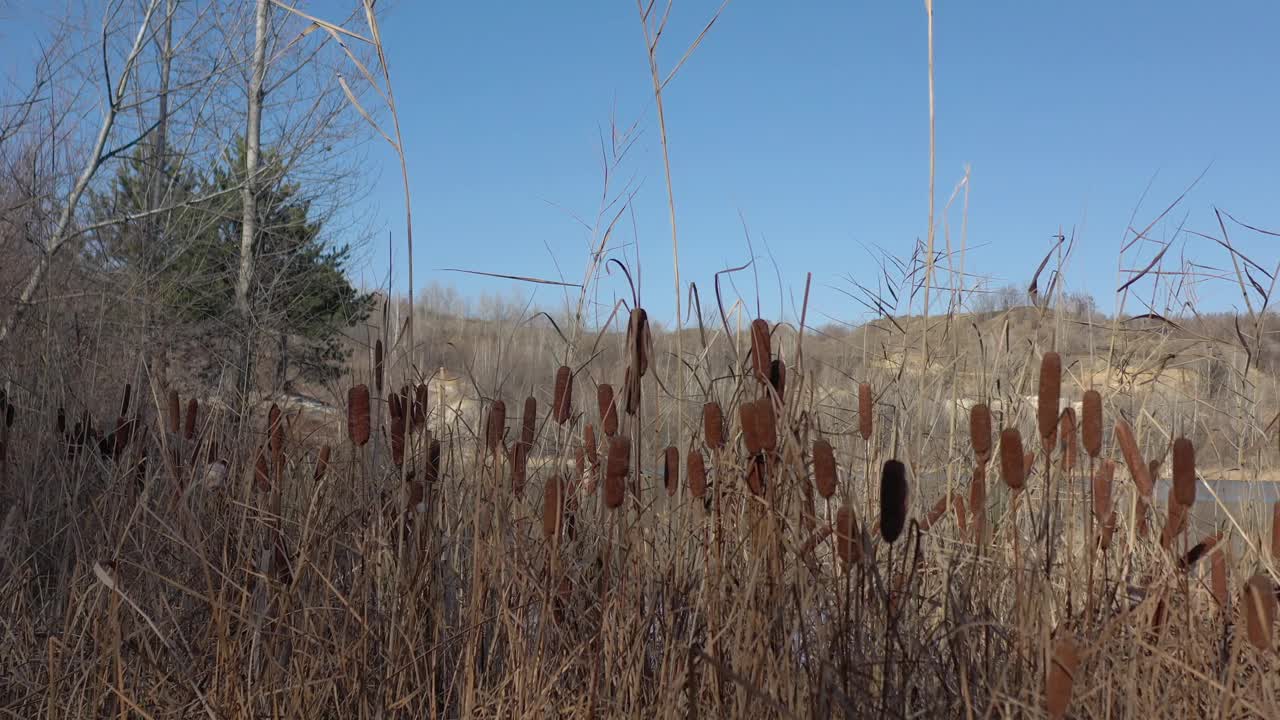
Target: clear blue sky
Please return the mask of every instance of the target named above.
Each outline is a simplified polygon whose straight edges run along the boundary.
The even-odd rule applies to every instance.
[[[935,15],[938,206],[942,205],[967,164],[972,165],[968,268],[1024,284],[1060,226],[1076,228],[1080,243],[1069,273],[1069,286],[1092,291],[1109,310],[1116,278],[1116,249],[1135,205],[1152,177],[1156,178],[1138,220],[1144,225],[1211,164],[1208,174],[1173,218],[1203,232],[1217,231],[1211,208],[1216,203],[1250,224],[1280,229],[1280,141],[1277,137],[1280,6],[1269,2],[962,3],[939,0]],[[812,271],[819,311],[852,320],[862,310],[832,290],[847,273],[873,282],[871,258],[862,246],[877,244],[901,253],[926,232],[928,149],[925,13],[922,2],[773,2],[734,0],[665,97],[680,235],[682,278],[697,281],[708,299],[713,271],[748,258],[738,212],[776,254],[784,283],[798,294],[806,271]],[[670,322],[674,298],[660,146],[641,32],[634,3],[401,2],[390,9],[384,33],[404,122],[415,197],[417,284],[435,279],[468,292],[501,292],[512,283],[435,272],[445,266],[546,277],[580,278],[586,255],[586,234],[558,205],[591,219],[601,195],[599,133],[613,112],[623,125],[639,120],[643,133],[625,170],[643,184],[635,203],[647,306]],[[669,68],[718,3],[703,0],[677,0],[661,63]],[[388,230],[400,236],[398,179],[389,157],[372,197]],[[1236,231],[1232,238],[1266,265],[1280,259],[1277,243]],[[1223,267],[1226,254],[1206,241],[1186,239],[1187,256]],[[760,268],[764,310],[775,318],[780,310],[773,268]],[[1222,287],[1202,292],[1220,308],[1240,303]],[[542,288],[536,301],[554,306],[558,293]]]

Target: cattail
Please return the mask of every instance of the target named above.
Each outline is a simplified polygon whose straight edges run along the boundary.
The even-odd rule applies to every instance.
[[[718,450],[724,446],[724,432],[723,415],[720,405],[716,402],[712,401],[704,404],[703,409],[703,420],[704,442],[710,450]]]
[[[187,401],[184,428],[184,438],[189,441],[193,439],[195,435],[196,429],[199,405],[198,401],[194,396]]]
[[[1005,483],[1015,493],[1022,490],[1025,484],[1025,461],[1020,433],[1016,428],[1008,428],[1001,431],[1000,447],[1002,476]]]
[[[1226,547],[1216,548],[1211,557],[1210,582],[1210,590],[1219,607],[1225,608],[1229,605],[1227,565],[1227,560],[1225,556]]]
[[[746,477],[746,484],[753,494],[759,497],[764,495],[766,491],[764,476],[766,460],[759,456],[754,456],[748,460],[749,464]]]
[[[171,389],[168,394],[168,432],[172,435],[176,436],[180,430],[181,424],[181,402],[179,394],[176,389]]]
[[[1273,646],[1273,626],[1275,619],[1277,601],[1273,584],[1268,574],[1259,572],[1249,579],[1245,584],[1241,600],[1245,617],[1247,636],[1251,644],[1260,651],[1269,651]]]
[[[255,481],[258,489],[265,492],[271,490],[270,476],[270,472],[264,449],[259,447],[256,455],[255,466]]]
[[[626,483],[629,476],[631,443],[629,438],[624,436],[615,436],[610,438],[604,489],[604,500],[607,507],[611,509],[616,509],[621,505],[624,499]]]
[[[838,473],[833,448],[827,440],[818,440],[813,443],[812,458],[815,483],[819,493],[824,499],[830,499],[835,493],[838,480]]]
[[[523,497],[523,491],[527,480],[528,446],[518,442],[512,449],[510,458],[511,462],[511,482],[513,494],[518,498]]]
[[[602,384],[597,387],[597,397],[599,413],[601,419],[602,429],[607,437],[613,437],[618,431],[618,416],[613,387],[609,384]]]
[[[1114,431],[1116,441],[1120,446],[1127,466],[1140,494],[1149,501],[1153,490],[1153,480],[1150,474],[1150,470],[1144,461],[1130,425],[1124,419],[1118,419]]]
[[[969,491],[969,508],[974,518],[975,540],[980,540],[985,526],[986,496],[986,465],[976,465]]]
[[[895,542],[905,527],[908,509],[908,484],[905,465],[899,460],[886,460],[882,468],[880,500],[880,529],[882,538],[889,543]]]
[[[348,395],[348,435],[353,444],[361,448],[368,442],[370,435],[370,415],[369,390],[366,385],[361,384],[350,388]]]
[[[1098,540],[1098,545],[1101,550],[1105,552],[1110,546],[1116,527],[1116,513],[1110,513],[1101,525],[1101,530]]]
[[[744,403],[740,406],[740,419],[748,452],[753,456],[765,452],[770,452],[776,449],[776,416],[772,403],[769,399],[765,398],[754,402]]]
[[[678,448],[674,446],[668,446],[664,452],[664,484],[668,497],[674,497],[678,491],[679,477],[679,469],[680,453]]]
[[[318,455],[313,478],[313,481],[318,483],[322,480],[329,466],[331,450],[329,445],[325,445],[321,447]]]
[[[397,468],[403,467],[405,451],[405,440],[407,419],[404,407],[402,403],[396,403],[401,405],[401,412],[392,416],[390,427],[392,455],[393,462]]]
[[[428,385],[424,383],[419,383],[414,390],[414,398],[412,410],[412,427],[416,430],[424,426],[428,407],[429,390]]]
[[[1101,462],[1095,469],[1092,480],[1093,498],[1093,511],[1095,519],[1102,521],[1107,519],[1112,513],[1112,487],[1115,469],[1115,463],[1107,458]]]
[[[846,570],[855,563],[861,562],[861,546],[858,540],[859,531],[853,509],[848,506],[842,506],[838,511],[836,517],[836,549],[838,557]]]
[[[1100,393],[1095,390],[1088,390],[1082,396],[1082,413],[1083,417],[1082,442],[1087,453],[1095,460],[1100,455],[1102,447],[1102,399]]]
[[[758,318],[753,320],[750,327],[752,348],[751,350],[754,374],[757,380],[762,383],[768,383],[770,378],[771,352],[771,343],[770,328],[767,321]]]
[[[504,443],[506,416],[505,402],[499,399],[492,403],[488,416],[485,435],[486,441],[486,446],[490,453],[496,456],[500,449],[504,449]]]
[[[555,421],[562,425],[569,421],[572,413],[573,378],[571,369],[567,366],[561,366],[557,372],[554,385],[553,406]]]
[[[537,410],[537,405],[536,398],[531,395],[526,398],[523,409],[520,436],[520,443],[526,446],[532,446],[535,437]]]
[[[874,402],[870,383],[859,383],[858,402],[858,409],[859,433],[865,442],[870,442],[874,427]]]
[[[1048,669],[1046,681],[1046,710],[1050,718],[1064,718],[1069,707],[1074,680],[1080,661],[1078,652],[1074,639],[1067,634],[1055,640],[1053,651],[1052,660]]]
[[[584,451],[591,468],[595,468],[599,466],[598,446],[594,428],[591,424],[587,424],[584,430]]]
[[[631,366],[627,366],[624,375],[624,391],[625,399],[624,408],[627,415],[635,415],[640,406],[641,396],[641,388],[639,376],[633,375]]]
[[[1040,370],[1040,377],[1038,401],[1038,427],[1043,446],[1048,450],[1055,444],[1060,400],[1062,367],[1061,356],[1056,352],[1046,352],[1042,358]]]
[[[1190,440],[1184,437],[1180,437],[1173,442],[1173,487],[1178,503],[1189,508],[1194,505],[1196,496],[1196,466],[1194,445]]]
[[[704,497],[706,492],[706,469],[702,453],[693,447],[688,453],[686,459],[686,472],[688,485],[691,497],[698,498]]]
[[[1078,440],[1077,417],[1073,407],[1068,406],[1063,411],[1059,420],[1059,435],[1063,470],[1070,474],[1076,465],[1078,450]]]
[[[397,418],[402,418],[404,414],[404,409],[401,397],[398,393],[392,393],[388,400],[390,418],[394,419]]]
[[[550,540],[558,540],[561,532],[563,520],[563,496],[560,479],[554,476],[548,478],[544,485],[542,528],[544,538]]]
[[[1163,550],[1170,550],[1175,540],[1186,528],[1189,508],[1181,504],[1176,497],[1176,488],[1171,486],[1167,506],[1167,515],[1166,522],[1161,535],[1161,545]]]
[[[1280,500],[1273,504],[1273,520],[1271,540],[1271,554],[1274,561],[1280,561]]]
[[[992,424],[990,410],[986,404],[976,404],[971,408],[969,425],[971,444],[978,464],[985,466],[990,461],[992,450]]]
[[[384,349],[382,340],[378,339],[375,344],[375,388],[379,395],[383,392],[384,386]]]
[[[278,466],[283,462],[284,441],[283,412],[274,402],[269,410],[268,421],[268,433],[273,464]]]
[[[785,395],[786,373],[786,367],[785,362],[779,358],[773,360],[770,365],[769,376],[769,381],[779,399]]]
[[[628,324],[628,344],[633,354],[632,359],[636,367],[636,380],[638,385],[638,380],[646,374],[648,366],[647,343],[648,335],[647,312],[642,308],[636,308],[631,311]],[[632,413],[629,409],[628,414]]]

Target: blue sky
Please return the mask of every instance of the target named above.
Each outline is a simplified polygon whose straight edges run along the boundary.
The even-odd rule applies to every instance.
[[[1208,166],[1210,171],[1156,237],[1168,237],[1185,215],[1189,229],[1216,232],[1215,203],[1252,225],[1280,229],[1277,72],[1280,48],[1270,36],[1280,20],[1280,6],[1263,2],[1177,3],[958,3],[941,1],[935,11],[938,208],[969,165],[972,169],[967,268],[1024,284],[1060,227],[1076,229],[1079,245],[1068,274],[1069,286],[1094,292],[1109,309],[1116,278],[1116,250],[1134,207],[1154,176],[1139,222],[1146,225]],[[859,317],[862,309],[838,293],[847,274],[873,283],[872,244],[903,254],[927,229],[928,136],[925,13],[919,2],[782,3],[734,0],[665,96],[680,237],[682,280],[697,282],[709,298],[712,273],[749,258],[739,214],[744,216],[760,251],[772,247],[785,285],[798,295],[806,271],[813,271],[815,311],[846,319]],[[593,219],[601,191],[599,134],[612,116],[643,131],[623,172],[641,183],[635,204],[645,303],[657,317],[672,320],[671,246],[657,126],[637,10],[631,2],[461,3],[402,2],[390,9],[383,30],[402,113],[415,197],[417,283],[439,280],[469,293],[505,291],[512,283],[437,272],[448,267],[578,280],[586,257],[587,236],[565,209]],[[669,68],[717,6],[713,1],[679,0],[660,61]],[[395,236],[401,232],[397,178],[389,156],[370,200]],[[1273,242],[1239,230],[1232,239],[1265,265],[1280,258]],[[775,318],[781,310],[773,268],[761,266],[762,309]],[[1186,256],[1222,267],[1226,255],[1205,240],[1185,239]],[[1201,288],[1205,303],[1228,308],[1240,300],[1222,286]],[[538,289],[536,302],[553,306],[561,300],[554,290]],[[624,290],[617,278],[605,281],[609,292]],[[959,211],[952,210],[953,237],[958,235]],[[371,268],[386,260],[381,251],[370,258]]]

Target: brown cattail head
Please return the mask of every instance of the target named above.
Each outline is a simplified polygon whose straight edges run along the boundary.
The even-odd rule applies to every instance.
[[[379,395],[383,392],[384,386],[384,349],[382,340],[378,339],[375,344],[374,354],[375,358],[374,368],[375,372],[374,381],[375,379],[375,388]]]
[[[971,444],[978,464],[985,466],[990,460],[992,452],[992,423],[990,410],[986,404],[976,404],[971,408],[969,425]]]
[[[613,437],[618,431],[618,416],[614,390],[611,384],[600,384],[597,388],[597,398],[600,418],[603,431],[607,437]]]
[[[606,506],[611,509],[615,509],[622,505],[625,495],[626,483],[629,477],[631,444],[630,439],[625,436],[615,436],[610,438],[605,478],[604,499]]]
[[[537,413],[537,405],[536,398],[531,395],[526,398],[524,403],[521,423],[520,436],[520,443],[527,446],[531,446],[534,442],[535,436]]]
[[[865,382],[859,384],[858,399],[858,409],[859,433],[865,442],[870,442],[874,427],[874,402],[871,385]]]
[[[714,401],[703,404],[703,420],[704,440],[708,448],[716,451],[724,446],[724,428],[723,415],[720,405]]]
[[[518,498],[523,497],[523,492],[527,479],[528,453],[529,447],[521,443],[516,443],[512,449],[510,457],[511,467],[511,481],[513,494]]]
[[[668,446],[664,452],[664,484],[668,497],[674,497],[678,491],[679,479],[679,471],[680,453],[678,448],[674,446]]]
[[[752,347],[751,351],[754,375],[759,382],[768,383],[770,379],[770,366],[772,361],[770,328],[767,321],[759,318],[753,320],[750,327]]]
[[[1258,650],[1269,651],[1273,646],[1273,626],[1275,621],[1277,601],[1274,586],[1268,573],[1257,573],[1245,583],[1241,599],[1242,611],[1245,617],[1246,630],[1248,639]]]
[[[1078,652],[1074,639],[1069,635],[1064,635],[1055,640],[1051,661],[1046,676],[1046,711],[1049,717],[1056,719],[1065,717],[1070,704],[1074,680],[1080,661]]]
[[[1082,443],[1089,456],[1095,459],[1100,455],[1102,447],[1102,399],[1100,393],[1095,390],[1088,390],[1082,396]]]
[[[629,360],[636,368],[636,382],[647,373],[648,365],[647,343],[649,334],[646,311],[642,308],[636,308],[631,311],[629,319],[627,338],[630,355]]]
[[[181,402],[179,394],[176,389],[171,389],[168,394],[168,432],[176,436],[179,432],[181,425]]]
[[[706,472],[705,463],[701,452],[695,448],[691,448],[687,455],[686,462],[686,469],[687,481],[691,497],[698,498],[704,497],[706,492]]]
[[[412,409],[412,428],[416,430],[420,429],[424,426],[428,407],[429,391],[428,385],[424,383],[420,383],[414,389],[414,397]]]
[[[1271,539],[1271,555],[1274,561],[1280,561],[1280,500],[1273,504],[1273,519]]]
[[[557,371],[554,385],[553,404],[554,419],[557,423],[562,425],[569,421],[572,413],[573,377],[571,369],[567,366],[561,366]]]
[[[331,451],[330,446],[325,445],[320,448],[318,455],[313,478],[314,483],[322,480],[329,466]]]
[[[562,531],[564,506],[562,482],[558,477],[552,476],[547,479],[544,485],[542,528],[544,538],[550,540],[558,540]]]
[[[1179,503],[1176,494],[1176,488],[1171,486],[1168,499],[1166,522],[1161,534],[1161,547],[1165,550],[1171,550],[1177,537],[1186,529],[1189,508]]]
[[[857,522],[852,507],[846,505],[839,509],[836,516],[836,530],[835,534],[837,555],[845,569],[861,561],[861,547]]]
[[[1148,465],[1144,462],[1131,426],[1123,419],[1118,419],[1114,431],[1116,440],[1120,447],[1131,476],[1141,495],[1149,501],[1153,491],[1153,482]]]
[[[486,424],[485,438],[488,451],[495,456],[505,447],[504,443],[506,416],[505,402],[499,399],[494,401],[490,407]]]
[[[1190,440],[1184,437],[1178,437],[1173,444],[1173,487],[1177,502],[1188,508],[1194,505],[1196,496],[1196,466],[1194,445]]]
[[[405,442],[407,419],[403,403],[395,403],[401,405],[401,412],[392,415],[390,425],[392,456],[393,462],[397,468],[403,468],[405,452]]]
[[[598,446],[594,428],[591,424],[586,424],[584,431],[584,449],[586,458],[591,468],[596,468],[599,464]]]
[[[259,447],[256,454],[254,470],[255,483],[258,490],[265,492],[271,490],[270,472],[264,448]]]
[[[640,407],[641,397],[641,390],[640,377],[632,372],[631,366],[627,366],[624,375],[624,391],[625,399],[624,406],[625,412],[629,415],[635,415]]]
[[[743,403],[740,407],[740,419],[743,430],[745,442],[750,455],[755,456],[763,452],[770,452],[776,449],[777,438],[776,431],[776,415],[771,401],[767,397],[753,402]]]
[[[880,501],[880,529],[882,538],[889,543],[896,541],[905,527],[908,509],[909,491],[905,465],[900,461],[891,459],[886,461],[882,467]]]
[[[779,399],[783,398],[785,394],[786,374],[786,367],[785,363],[781,358],[773,359],[770,365],[769,378],[769,382]]]
[[[273,403],[269,411],[268,420],[268,432],[272,461],[274,465],[278,466],[283,462],[284,442],[285,442],[283,413],[277,404]]]
[[[1062,363],[1060,355],[1055,352],[1046,352],[1041,360],[1038,405],[1038,427],[1042,443],[1046,450],[1051,450],[1056,440],[1061,388]]]
[[[1114,480],[1115,466],[1114,462],[1109,459],[1104,459],[1095,469],[1092,481],[1092,498],[1094,518],[1101,523],[1110,517],[1113,511],[1112,500],[1112,485]]]
[[[348,393],[348,435],[353,444],[361,448],[368,442],[370,435],[370,412],[369,389],[364,383],[351,387]]]
[[[818,440],[813,443],[812,458],[815,483],[819,493],[824,499],[830,499],[836,491],[838,479],[837,467],[832,446],[827,440]]]
[[[1065,472],[1070,473],[1076,467],[1078,451],[1078,440],[1077,417],[1073,407],[1068,406],[1063,411],[1059,421],[1059,435],[1062,465]]]
[[[1223,608],[1228,607],[1230,600],[1228,593],[1228,580],[1226,550],[1226,545],[1218,547],[1211,557],[1210,582],[1210,589],[1213,596],[1218,605]]]
[[[184,436],[186,440],[192,440],[195,436],[198,414],[199,404],[197,398],[193,397],[187,401],[184,428]]]
[[[1000,447],[1002,476],[1006,485],[1015,492],[1022,490],[1025,484],[1026,473],[1025,460],[1020,432],[1015,428],[1007,428],[1001,431]]]

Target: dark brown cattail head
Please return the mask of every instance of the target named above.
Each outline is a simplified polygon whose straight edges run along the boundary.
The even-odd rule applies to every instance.
[[[969,425],[971,444],[978,464],[985,465],[989,462],[992,452],[992,433],[993,429],[990,410],[986,404],[977,404],[971,407]]]
[[[402,412],[392,416],[390,424],[391,445],[393,462],[397,468],[403,467],[404,461],[406,443],[405,443],[407,419],[403,404],[401,404]]]
[[[285,439],[283,413],[277,404],[273,403],[268,413],[268,433],[270,444],[272,463],[277,466],[283,461],[283,456]]]
[[[812,456],[813,468],[815,483],[819,493],[824,499],[830,499],[836,491],[838,479],[837,468],[833,448],[827,440],[818,440],[813,443]]]
[[[1115,438],[1121,449],[1127,466],[1140,494],[1149,501],[1153,491],[1153,480],[1150,473],[1150,469],[1144,461],[1132,429],[1126,420],[1118,419],[1115,428]]]
[[[724,428],[723,415],[720,405],[715,401],[704,403],[703,410],[703,420],[704,440],[708,448],[716,451],[724,446]]]
[[[607,461],[604,488],[604,497],[605,505],[611,509],[617,509],[624,501],[626,484],[629,477],[631,443],[629,438],[624,436],[612,436],[609,441],[609,449]]]
[[[196,398],[192,397],[187,402],[184,426],[184,436],[186,440],[192,440],[195,435],[197,423],[199,404]]]
[[[1078,446],[1078,438],[1077,417],[1073,407],[1068,406],[1064,409],[1059,421],[1059,435],[1062,464],[1065,472],[1071,473],[1077,464]]]
[[[1055,720],[1065,717],[1070,705],[1074,681],[1080,662],[1078,651],[1074,639],[1069,635],[1063,635],[1055,641],[1046,680],[1046,711],[1049,717]]]
[[[176,436],[179,432],[181,425],[181,402],[179,394],[176,389],[171,389],[168,394],[168,432],[172,435]]]
[[[1218,605],[1223,608],[1228,607],[1230,600],[1228,593],[1228,580],[1226,547],[1224,543],[1221,547],[1214,547],[1214,551],[1211,557],[1210,582],[1210,589],[1213,596]]]
[[[554,385],[553,404],[553,409],[555,421],[562,425],[570,420],[572,413],[573,377],[571,369],[567,366],[561,366],[557,371]]]
[[[594,428],[592,424],[586,424],[584,431],[584,449],[586,458],[589,463],[591,468],[595,468],[599,466],[598,446]]]
[[[1115,466],[1113,461],[1106,459],[1096,466],[1092,480],[1093,510],[1095,519],[1101,522],[1106,520],[1113,513],[1112,498],[1112,485],[1114,480]]]
[[[361,448],[368,442],[370,434],[370,411],[369,390],[367,386],[362,383],[351,388],[348,393],[348,435],[354,445]]]
[[[675,496],[678,492],[679,478],[679,472],[680,453],[678,448],[674,446],[668,446],[664,452],[664,486],[669,497]]]
[[[858,413],[859,433],[865,443],[870,441],[874,428],[874,402],[871,385],[865,382],[859,384],[858,395]]]
[[[521,422],[520,437],[520,443],[530,447],[533,444],[535,437],[537,414],[537,405],[536,398],[530,394],[526,399],[524,403]]]
[[[1173,444],[1173,486],[1176,497],[1178,503],[1188,508],[1194,505],[1196,496],[1196,465],[1194,444],[1186,437],[1178,437]]]
[[[770,365],[772,360],[770,328],[767,321],[758,318],[753,320],[750,327],[752,347],[751,351],[754,375],[757,380],[762,383],[768,383],[770,378]]]
[[[511,467],[511,482],[513,494],[518,498],[523,497],[523,492],[527,479],[528,455],[528,447],[518,442],[512,449],[510,457]]]
[[[1102,449],[1103,426],[1102,401],[1100,393],[1095,390],[1088,390],[1082,396],[1082,443],[1087,453],[1094,459],[1098,458]]]
[[[614,390],[611,384],[600,384],[597,388],[597,397],[599,414],[603,431],[607,437],[613,437],[618,431],[618,416]]]
[[[837,555],[846,570],[854,564],[860,562],[862,553],[858,526],[853,509],[846,505],[837,510],[835,538]]]
[[[412,425],[415,430],[422,428],[425,424],[429,403],[429,390],[428,385],[424,383],[419,383],[414,390],[414,398],[412,412]]]
[[[1243,590],[1241,600],[1242,611],[1245,617],[1247,637],[1252,645],[1260,651],[1270,651],[1273,646],[1273,626],[1275,621],[1277,600],[1274,586],[1268,573],[1257,573],[1246,582]]]
[[[313,478],[314,483],[322,480],[329,466],[331,451],[330,446],[325,445],[320,448],[318,455]]]
[[[1271,555],[1274,561],[1280,562],[1280,500],[1273,504],[1273,513],[1271,541],[1270,550],[1271,548]]]
[[[1038,427],[1043,446],[1050,452],[1055,444],[1060,401],[1062,366],[1060,354],[1054,352],[1046,352],[1042,358],[1040,373],[1038,404]]]
[[[384,349],[382,340],[378,339],[375,344],[374,354],[375,358],[374,368],[375,374],[374,378],[376,391],[381,395],[384,388]]]
[[[254,470],[255,482],[257,489],[264,492],[271,490],[270,472],[265,449],[259,446],[256,455]]]
[[[1025,460],[1020,432],[1015,428],[1007,428],[1001,431],[1000,446],[1002,476],[1005,483],[1010,489],[1016,492],[1023,489],[1026,477]]]
[[[487,417],[485,434],[486,442],[486,447],[491,454],[498,455],[500,450],[505,448],[504,442],[506,418],[506,409],[504,401],[499,399],[494,401],[491,406]]]
[[[705,496],[706,490],[706,469],[702,453],[693,447],[688,453],[686,460],[686,474],[690,495],[695,498],[701,498]]]
[[[770,365],[769,378],[769,382],[779,399],[783,398],[785,394],[786,374],[786,366],[784,361],[780,358],[773,360]]]
[[[559,540],[563,524],[564,504],[562,482],[558,477],[552,476],[547,479],[544,485],[542,528],[544,538],[550,540]]]
[[[632,372],[632,366],[627,366],[624,375],[624,393],[625,397],[624,408],[627,415],[635,415],[639,409],[641,398],[641,390],[640,377]]]
[[[908,510],[909,491],[905,465],[899,460],[887,460],[882,467],[880,502],[880,529],[882,538],[889,543],[896,541],[905,527]]]
[[[647,345],[649,331],[646,311],[642,308],[636,308],[631,311],[628,324],[628,332],[627,337],[630,356],[628,360],[636,367],[636,382],[647,373],[648,365],[648,349]]]

